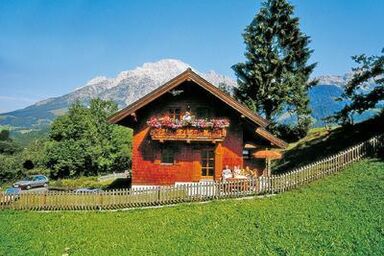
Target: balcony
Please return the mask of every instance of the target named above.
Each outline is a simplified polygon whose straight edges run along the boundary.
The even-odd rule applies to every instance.
[[[226,128],[229,127],[229,121],[225,119],[197,119],[193,116],[189,116],[180,120],[171,118],[166,116],[161,118],[152,117],[147,123],[150,128],[150,135],[152,139],[158,141],[162,142],[167,141],[187,141],[185,142],[198,141],[202,142],[205,141],[216,142],[223,141],[226,136]]]
[[[226,136],[226,128],[217,129],[213,129],[205,128],[206,129],[191,127],[182,127],[177,129],[163,128],[151,128],[150,133],[152,140],[161,141],[159,142],[170,141],[181,141],[192,142],[190,141],[205,142],[207,141],[212,142],[219,142],[224,140]]]

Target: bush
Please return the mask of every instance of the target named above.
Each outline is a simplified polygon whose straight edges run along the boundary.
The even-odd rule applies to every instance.
[[[384,160],[384,138],[383,136],[380,140],[381,147],[378,149],[377,153],[377,157]]]
[[[280,138],[289,143],[295,142],[303,138],[307,135],[308,131],[308,128],[304,126],[300,126],[300,125],[294,127],[290,125],[284,124],[280,125],[278,125],[274,130],[273,128],[274,133]]]
[[[0,153],[0,184],[1,184],[13,181],[23,176],[23,171],[22,164],[19,159],[18,155],[11,156],[5,155],[1,155]]]
[[[48,177],[49,177],[50,173],[50,170],[45,168],[40,167],[34,168],[26,171],[27,176],[28,175],[37,175],[39,174],[44,175]]]
[[[61,179],[54,181],[50,181],[50,186],[55,187],[66,188],[70,189],[83,188],[99,188],[104,189],[108,187],[110,185],[111,181],[106,181],[100,182],[98,181],[98,177],[82,177],[75,179]]]

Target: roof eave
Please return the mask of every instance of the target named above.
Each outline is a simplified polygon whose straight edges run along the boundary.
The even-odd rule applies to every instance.
[[[256,133],[272,143],[274,145],[282,149],[284,149],[288,147],[288,143],[287,143],[283,140],[278,138],[272,134],[262,127],[258,127],[255,131]]]

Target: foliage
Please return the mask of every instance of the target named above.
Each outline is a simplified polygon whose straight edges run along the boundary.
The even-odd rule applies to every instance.
[[[354,73],[353,77],[344,88],[343,98],[349,100],[350,104],[347,105],[333,117],[345,124],[353,123],[353,114],[358,113],[360,114],[368,110],[376,107],[380,102],[384,100],[384,47],[382,51],[383,56],[371,56],[369,57],[364,54],[351,57],[359,66],[353,69]],[[368,82],[373,82],[375,85],[372,90],[366,90],[366,86]]]
[[[23,147],[27,147],[32,143],[36,142],[37,140],[41,140],[46,138],[48,137],[49,129],[48,127],[42,127],[41,129],[37,130],[32,130],[24,132],[20,131],[12,131],[11,136],[12,140],[19,145]]]
[[[223,82],[221,82],[218,84],[218,88],[225,93],[226,93],[231,96],[233,96],[233,92],[234,88],[227,84]]]
[[[42,174],[49,175],[50,171],[46,169],[44,165],[45,157],[44,141],[40,140],[35,141],[22,150],[11,154],[0,154],[0,185],[4,183],[8,183],[14,181],[23,177],[24,176],[34,174]]]
[[[5,141],[10,140],[10,134],[9,130],[3,129],[0,131],[0,141]]]
[[[246,53],[245,51],[246,62],[237,64],[232,67],[236,74],[239,86],[235,91],[236,98],[248,106],[250,109],[263,115],[275,125],[279,117],[284,113],[288,113],[296,118],[296,123],[303,125],[309,125],[310,115],[308,89],[316,82],[309,82],[309,78],[317,63],[307,65],[307,63],[313,51],[309,49],[310,38],[300,31],[298,18],[294,16],[294,7],[285,0],[267,0],[262,6],[259,12],[248,27],[247,26],[243,35],[246,46]]]
[[[11,155],[6,155],[0,154],[0,185],[14,180],[23,176],[23,168],[22,163],[20,160],[20,156],[19,154]]]
[[[44,167],[38,167],[34,166],[33,169],[27,170],[24,168],[23,174],[24,176],[37,175],[44,175],[48,177],[50,175],[51,171],[48,169]]]
[[[50,186],[54,188],[64,188],[68,189],[87,188],[99,188],[104,189],[108,187],[111,183],[111,181],[106,181],[100,182],[98,181],[98,177],[94,176],[90,177],[82,177],[74,179],[62,179],[50,181]]]
[[[13,154],[19,151],[20,151],[20,147],[10,138],[10,134],[9,130],[4,129],[0,131],[0,154],[12,155]]]
[[[27,165],[25,164],[30,161],[34,167],[35,168],[45,169],[46,153],[46,148],[47,138],[44,139],[38,139],[33,141],[28,145],[23,150],[20,155],[20,159],[23,163],[23,165]],[[46,173],[46,171],[43,172]]]
[[[260,199],[219,201],[206,204],[192,204],[156,209],[109,212],[59,212],[49,213],[0,211],[0,222],[3,226],[0,230],[0,254],[11,255],[61,255],[65,253],[72,255],[181,255],[316,255],[320,254],[339,255],[384,255],[382,212],[384,211],[383,196],[384,163],[372,160],[361,162],[336,175],[328,177],[309,186],[272,197]]]
[[[0,154],[12,155],[13,154],[19,151],[20,151],[20,147],[18,145],[11,141],[0,141]]]
[[[289,124],[281,124],[273,128],[272,129],[273,133],[277,135],[280,138],[289,143],[295,142],[303,138],[307,135],[309,131],[310,121],[311,120],[307,119],[301,122],[295,126],[293,126]]]
[[[381,148],[380,147],[377,153],[377,157],[383,160],[384,160],[384,136],[381,138],[380,144],[381,142],[381,145],[383,145]]]
[[[10,132],[6,129],[2,129],[0,132],[0,185],[8,182],[12,180],[16,177],[21,177],[23,168],[20,158],[20,148],[10,137]]]
[[[130,162],[130,157],[131,131],[122,127],[109,124],[107,118],[117,110],[117,106],[110,101],[104,101],[97,99],[91,101],[89,107],[84,106],[77,102],[70,107],[68,113],[59,117],[53,122],[47,143],[45,144],[46,154],[45,162],[47,167],[52,170],[51,176],[55,178],[86,176],[94,176],[103,173],[115,171],[119,171],[127,169]]]

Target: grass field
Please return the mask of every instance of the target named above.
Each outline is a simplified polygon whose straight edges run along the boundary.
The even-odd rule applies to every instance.
[[[365,160],[347,169],[339,174],[314,183],[309,186],[269,198],[257,199],[218,201],[204,204],[182,205],[157,209],[148,209],[119,212],[55,212],[49,213],[0,211],[0,255],[99,255],[148,255],[153,254],[232,255],[384,255],[384,163],[377,160]]]
[[[297,142],[289,144],[289,147],[284,152],[284,156],[281,160],[273,161],[273,173],[279,173],[286,172],[293,169],[313,162],[337,153],[347,148],[358,144],[376,135],[384,133],[384,114],[357,124],[353,126],[342,126],[330,128],[316,128],[312,129],[307,136]]]

